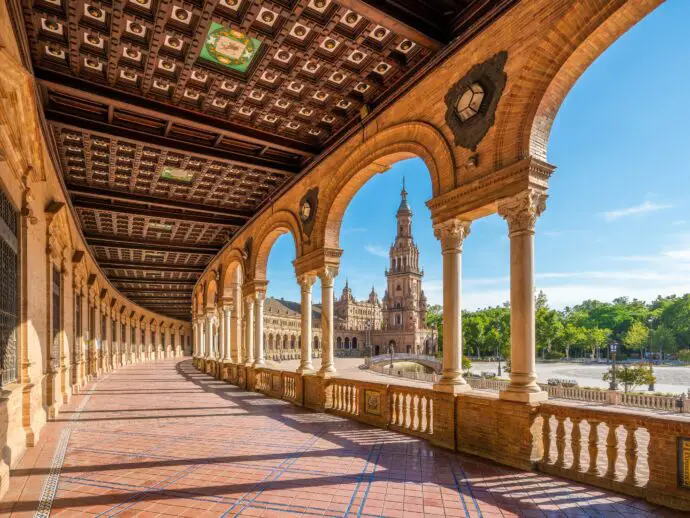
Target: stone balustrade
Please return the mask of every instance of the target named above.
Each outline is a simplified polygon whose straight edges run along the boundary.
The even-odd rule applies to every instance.
[[[242,388],[253,390],[317,411],[332,413],[372,425],[426,438],[434,445],[482,457],[520,469],[540,471],[645,499],[651,502],[682,510],[690,510],[690,492],[685,486],[690,480],[690,441],[686,447],[683,439],[690,438],[690,419],[682,415],[663,415],[637,411],[625,406],[590,406],[574,401],[554,401],[527,403],[500,399],[497,393],[486,391],[464,392],[456,395],[418,387],[296,373],[232,363],[223,368],[209,366],[214,360],[197,358],[193,361],[198,369],[214,374]],[[564,397],[591,397],[576,392],[587,389],[566,389],[552,386]],[[501,380],[475,380],[478,387],[493,389]],[[649,405],[664,404],[651,401],[661,396],[647,396]],[[606,395],[607,391],[591,391]]]

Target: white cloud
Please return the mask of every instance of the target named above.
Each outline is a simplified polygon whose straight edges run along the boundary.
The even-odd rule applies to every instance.
[[[672,225],[677,225],[675,226],[683,225],[687,223],[687,220],[676,220],[671,222]]]
[[[603,217],[608,221],[616,220],[625,217],[633,215],[652,212],[660,210],[672,208],[673,206],[669,204],[658,204],[650,201],[646,201],[638,205],[621,209],[608,211],[603,213]]]
[[[375,256],[380,257],[387,258],[389,255],[389,251],[384,248],[378,245],[367,245],[364,247],[366,251]]]

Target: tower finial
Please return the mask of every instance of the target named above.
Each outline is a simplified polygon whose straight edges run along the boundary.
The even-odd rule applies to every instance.
[[[401,196],[405,199],[407,195],[407,192],[405,186],[405,176],[403,176],[402,181],[402,185]]]

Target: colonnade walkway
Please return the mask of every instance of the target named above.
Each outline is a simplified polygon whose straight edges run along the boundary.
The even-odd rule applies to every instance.
[[[125,367],[102,377],[73,399],[46,428],[37,447],[30,449],[18,467],[13,470],[10,489],[0,508],[0,515],[21,516],[268,516],[279,515],[376,517],[441,516],[493,517],[506,516],[679,516],[678,512],[657,508],[641,501],[542,474],[518,471],[468,456],[458,455],[432,447],[425,440],[371,427],[329,414],[315,413],[254,392],[245,391],[196,371],[188,359],[172,359]]]

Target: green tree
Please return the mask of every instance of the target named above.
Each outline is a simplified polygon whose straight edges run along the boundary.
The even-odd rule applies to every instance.
[[[586,330],[586,339],[591,348],[591,358],[596,358],[596,351],[601,348],[606,346],[608,342],[611,335],[611,330],[607,329],[594,328]]]
[[[678,345],[675,338],[675,335],[672,330],[661,324],[657,329],[650,331],[651,335],[651,344],[652,352],[657,353],[662,352],[665,357],[668,354],[674,354],[678,352]]]
[[[435,337],[438,347],[438,351],[443,351],[443,311],[441,305],[433,305],[428,307],[427,311],[426,322],[427,328],[431,328],[433,324],[436,328]]]
[[[549,308],[546,296],[541,290],[536,299],[536,313],[535,317],[536,323],[536,336],[537,354],[541,353],[541,357],[546,357],[546,352],[551,353],[555,344],[564,331],[562,317],[558,311]]]
[[[638,386],[649,385],[655,382],[656,378],[653,374],[650,366],[643,364],[632,366],[616,366],[616,374],[617,382],[623,384],[625,392],[634,391]],[[601,377],[605,381],[611,381],[613,374],[613,366]]]
[[[638,321],[634,321],[626,332],[623,334],[622,339],[623,344],[629,348],[637,350],[646,345],[648,341],[649,331],[647,327],[642,323]]]

